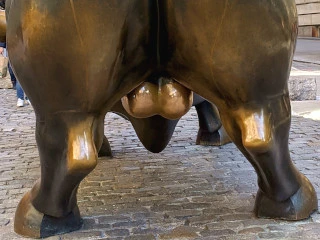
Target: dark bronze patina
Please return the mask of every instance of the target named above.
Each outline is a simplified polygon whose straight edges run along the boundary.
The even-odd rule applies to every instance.
[[[41,162],[41,179],[21,201],[16,212],[15,231],[20,234],[32,237],[44,237],[74,230],[82,227],[76,200],[76,194],[79,183],[96,166],[97,154],[103,142],[104,115],[123,99],[124,107],[129,110],[139,131],[143,131],[139,117],[144,117],[148,127],[161,121],[177,121],[190,107],[191,90],[216,105],[225,129],[232,140],[252,164],[258,175],[259,191],[256,199],[255,212],[257,216],[293,220],[304,219],[317,209],[317,198],[311,183],[292,164],[288,148],[288,137],[291,115],[287,84],[297,36],[297,14],[294,0],[263,1],[251,0],[149,0],[7,0],[7,44],[11,63],[20,82],[33,105],[37,117],[36,136]],[[153,86],[165,86],[158,82],[163,78],[170,79],[169,85],[178,93],[173,99],[174,108],[167,107],[169,93],[162,87],[160,93]],[[174,120],[167,119],[154,114],[161,114]],[[143,133],[147,142],[149,133]]]
[[[154,153],[161,152],[168,144],[171,138],[175,128],[180,118],[171,120],[158,115],[142,118],[136,118],[127,112],[120,101],[112,107],[111,111],[116,113],[130,121],[136,132],[140,140],[145,147],[145,148]],[[222,125],[218,111],[214,105],[202,98],[197,94],[193,94],[193,104],[197,110],[199,122],[199,128],[196,143],[197,145],[212,146],[220,146],[230,142],[230,139]],[[112,156],[110,145],[106,137],[105,138],[99,152],[99,156]],[[191,97],[188,93],[185,95]]]

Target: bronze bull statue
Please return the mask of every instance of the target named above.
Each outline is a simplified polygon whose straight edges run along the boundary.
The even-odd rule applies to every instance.
[[[79,0],[7,0],[7,44],[10,60],[17,76],[35,109],[36,117],[36,136],[41,162],[41,178],[19,203],[15,219],[15,232],[30,237],[45,237],[79,229],[82,225],[76,199],[77,189],[81,180],[95,168],[97,161],[97,153],[100,149],[104,138],[103,129],[105,114],[121,101],[123,109],[138,122],[140,118],[153,119],[156,123],[159,115],[170,121],[178,119],[190,109],[194,92],[216,105],[219,110],[222,122],[229,136],[254,167],[258,176],[259,190],[256,197],[255,212],[258,217],[298,220],[306,218],[317,209],[317,199],[313,186],[295,167],[291,161],[288,146],[291,111],[287,85],[297,34],[297,14],[294,0],[263,1],[251,0],[241,1],[231,0]]]
[[[137,118],[129,114],[125,109],[119,100],[111,109],[111,111],[130,121],[136,132],[140,140],[146,149],[154,153],[159,153],[166,147],[170,140],[177,124],[180,119],[168,119],[158,115],[142,118]],[[193,104],[198,114],[199,126],[196,142],[197,145],[210,146],[220,146],[230,142],[230,140],[221,122],[218,111],[215,105],[207,101],[196,94],[193,94]],[[99,151],[99,156],[112,156],[112,153],[110,145],[106,137],[104,137],[102,146]]]

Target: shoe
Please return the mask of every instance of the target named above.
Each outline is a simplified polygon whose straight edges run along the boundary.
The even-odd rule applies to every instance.
[[[17,103],[17,107],[23,107],[24,105],[24,100],[19,98],[18,97]]]
[[[25,101],[26,105],[31,105],[31,101],[30,103],[29,99],[26,99]]]

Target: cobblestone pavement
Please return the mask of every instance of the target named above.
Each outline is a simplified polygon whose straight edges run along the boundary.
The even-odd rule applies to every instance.
[[[49,238],[53,240],[84,239],[125,239],[129,240],[174,239],[244,239],[319,239],[320,229],[320,213],[315,213],[307,220],[296,222],[279,221],[255,218],[252,213],[257,188],[255,171],[232,143],[222,147],[204,147],[195,145],[198,124],[196,112],[192,109],[179,123],[168,147],[161,154],[153,154],[146,151],[138,140],[129,122],[113,114],[107,114],[105,130],[111,144],[114,158],[101,158],[96,168],[82,183],[79,189],[78,199],[80,210],[84,219],[84,225],[81,230],[60,236]],[[29,190],[40,176],[39,159],[34,136],[35,124],[34,113],[31,106],[16,109],[15,91],[9,89],[0,89],[0,198],[0,239],[25,239],[13,233],[13,221],[15,209],[23,194]],[[290,149],[295,165],[313,182],[319,197],[320,185],[320,121],[294,116],[290,136]]]

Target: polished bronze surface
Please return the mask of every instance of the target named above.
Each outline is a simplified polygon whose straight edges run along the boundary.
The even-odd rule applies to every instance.
[[[146,149],[154,153],[161,152],[166,147],[170,140],[177,124],[180,118],[171,120],[159,115],[149,116],[151,117],[139,118],[135,117],[128,113],[123,105],[124,98],[127,102],[127,97],[123,97],[121,102],[116,103],[112,108],[111,111],[118,114],[131,122],[140,140]],[[202,98],[199,95],[192,93],[193,104],[197,111],[199,122],[199,127],[196,144],[208,146],[220,146],[230,142],[230,139],[221,123],[219,114],[217,108],[211,103]],[[99,152],[99,156],[112,156],[110,145],[107,139],[104,137],[104,143]]]
[[[145,82],[121,99],[123,106],[128,113],[132,116],[138,118],[145,118],[157,115],[163,116],[165,118],[173,120],[181,117],[188,112],[192,105],[193,101],[193,95],[191,91],[175,81],[162,78],[160,78],[157,85],[153,84],[149,82]]]
[[[37,191],[31,193],[31,205],[44,216],[40,228],[43,237],[57,234],[56,229],[69,219],[75,220],[69,231],[80,227],[76,198],[77,188],[82,179],[95,167],[97,154],[104,142],[103,127],[104,115],[124,99],[124,107],[130,112],[127,116],[144,142],[162,147],[147,146],[157,151],[164,147],[179,118],[190,106],[191,91],[216,105],[227,134],[252,164],[258,176],[259,191],[257,196],[255,212],[257,216],[287,219],[306,219],[317,207],[316,194],[310,183],[293,165],[288,148],[288,135],[290,126],[291,112],[287,84],[297,37],[297,14],[294,0],[263,1],[251,0],[242,1],[234,0],[89,0],[8,0],[6,6],[7,28],[7,46],[14,71],[33,106],[37,117],[36,135],[41,164],[41,181]],[[210,131],[222,124],[207,116],[214,112],[213,107],[199,125],[213,122],[215,127],[205,126]],[[16,219],[29,219],[22,203],[17,210]],[[152,134],[159,134],[153,129],[161,125],[164,132],[157,142]],[[162,79],[173,79],[168,88],[161,84]],[[179,94],[171,99],[171,90]],[[153,114],[162,114],[172,120]],[[130,116],[147,117],[141,119]],[[208,107],[198,105],[199,109]]]
[[[6,19],[5,12],[4,10],[0,10],[0,42],[6,42]]]
[[[14,229],[16,233],[17,233],[24,236],[36,238],[40,238],[40,229],[44,214],[36,210],[33,206],[31,202],[31,197],[32,197],[30,192],[27,192],[23,198],[20,202],[17,208],[15,219]]]
[[[68,152],[67,160],[67,168],[70,173],[80,174],[83,171],[87,171],[87,169],[92,169],[96,166],[97,162],[97,154],[95,146],[93,139],[91,127],[93,122],[93,117],[88,117],[87,121],[81,122],[69,128],[68,137],[68,145],[67,154]]]
[[[259,109],[257,112],[253,111],[254,112],[239,109],[239,115],[238,113],[240,126],[242,133],[242,142],[245,148],[261,152],[266,152],[268,149],[272,141],[271,136],[270,122],[271,114],[269,113],[265,113],[264,109]]]

